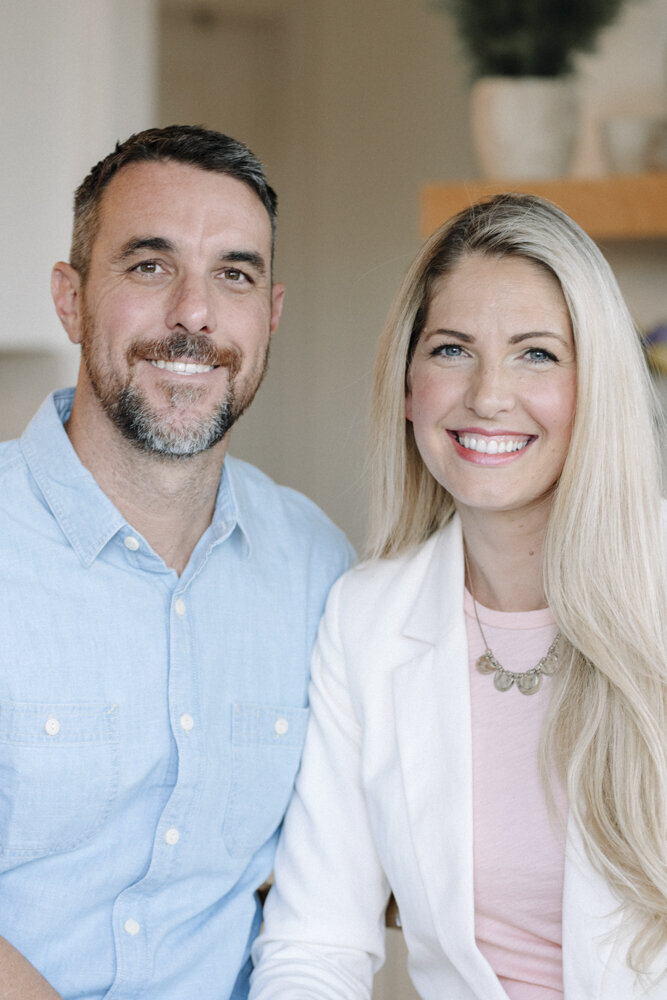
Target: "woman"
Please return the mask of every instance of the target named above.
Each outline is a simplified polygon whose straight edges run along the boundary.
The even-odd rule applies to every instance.
[[[561,211],[539,198],[507,194],[462,212],[429,239],[406,274],[380,343],[374,387],[374,558],[347,574],[332,591],[314,657],[310,729],[296,794],[287,816],[263,933],[256,948],[253,1000],[369,998],[373,973],[382,962],[384,909],[391,891],[397,899],[415,987],[424,1000],[625,1000],[638,996],[667,999],[667,870],[665,593],[658,460],[650,389],[637,338],[613,276],[592,241]]]

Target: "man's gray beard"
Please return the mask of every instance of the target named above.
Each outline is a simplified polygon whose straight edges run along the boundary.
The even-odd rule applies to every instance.
[[[148,453],[176,458],[196,455],[211,448],[221,440],[241,415],[234,410],[229,398],[224,399],[215,410],[192,425],[176,428],[167,426],[148,404],[141,393],[135,386],[129,385],[122,389],[115,400],[103,399],[102,403],[108,415],[126,439]],[[185,402],[186,388],[175,387],[174,393],[178,398],[178,402]],[[192,390],[193,397],[197,390]]]
[[[156,344],[158,355],[172,361],[187,357],[200,363],[223,365],[227,368],[229,380],[226,396],[213,411],[195,422],[185,413],[179,423],[178,409],[198,401],[203,391],[199,387],[174,384],[168,391],[172,420],[151,407],[142,392],[128,380],[124,385],[119,378],[97,366],[92,348],[93,327],[87,316],[85,322],[86,334],[82,343],[82,357],[93,389],[106,414],[126,439],[146,453],[175,459],[189,457],[210,449],[221,440],[251,403],[268,367],[268,345],[263,359],[255,374],[255,381],[245,386],[239,386],[236,379],[241,361],[239,352],[229,349],[215,353],[207,337],[194,335],[173,335]]]

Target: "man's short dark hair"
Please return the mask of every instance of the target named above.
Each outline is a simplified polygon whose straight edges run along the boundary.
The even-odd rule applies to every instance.
[[[244,183],[254,191],[266,209],[271,223],[273,250],[277,216],[277,196],[267,181],[260,161],[243,143],[221,133],[198,126],[174,125],[163,128],[153,128],[132,135],[122,143],[117,143],[114,151],[96,164],[75,192],[73,234],[69,261],[85,281],[89,268],[93,244],[99,228],[101,199],[105,189],[117,172],[128,164],[140,162],[164,162],[173,161],[230,176]]]

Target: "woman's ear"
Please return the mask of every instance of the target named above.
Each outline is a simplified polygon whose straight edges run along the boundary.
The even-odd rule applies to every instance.
[[[51,292],[57,314],[72,343],[80,344],[82,335],[81,308],[81,279],[79,274],[70,264],[61,261],[55,264],[51,278]]]

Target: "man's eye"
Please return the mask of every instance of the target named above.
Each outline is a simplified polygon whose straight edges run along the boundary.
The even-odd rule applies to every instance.
[[[226,268],[223,272],[225,278],[235,283],[243,283],[244,280],[246,280],[246,276],[243,272],[238,269],[232,268]]]
[[[158,262],[154,261],[142,261],[134,266],[131,270],[143,274],[157,274],[160,270],[160,266]]]

